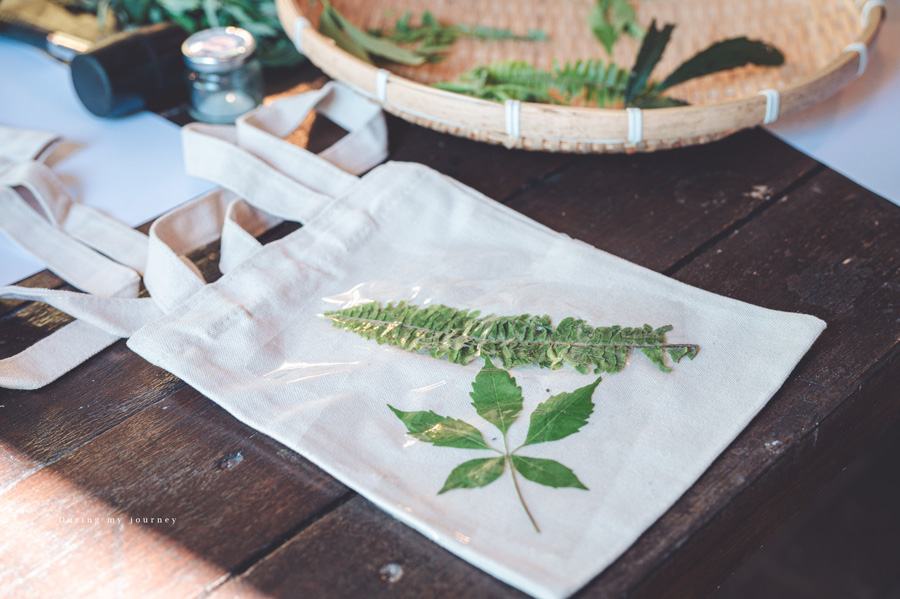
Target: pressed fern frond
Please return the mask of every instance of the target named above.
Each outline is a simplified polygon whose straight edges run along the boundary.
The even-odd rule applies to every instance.
[[[678,363],[684,357],[694,359],[700,347],[694,344],[667,344],[665,336],[673,328],[667,325],[655,329],[646,324],[642,327],[592,327],[581,319],[565,318],[554,328],[549,316],[520,315],[516,316],[480,316],[480,312],[454,308],[443,305],[431,305],[424,308],[405,302],[383,306],[378,301],[323,314],[337,327],[411,352],[426,351],[434,358],[446,358],[455,364],[469,364],[481,355],[499,359],[505,369],[534,364],[555,370],[567,364],[582,374],[621,371],[631,350],[640,350],[662,371],[669,372],[666,354]]]

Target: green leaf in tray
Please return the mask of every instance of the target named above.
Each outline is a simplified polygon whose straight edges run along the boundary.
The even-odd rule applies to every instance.
[[[629,0],[598,0],[592,8],[588,16],[588,23],[595,36],[604,47],[608,55],[612,54],[614,46],[623,32],[639,40],[644,34],[644,30],[637,24],[635,11]]]
[[[420,54],[403,48],[389,40],[372,35],[356,27],[351,23],[336,10],[332,6],[328,0],[322,0],[325,7],[323,11],[323,18],[327,12],[333,24],[356,46],[358,50],[350,53],[360,58],[365,54],[379,57],[396,63],[415,66],[423,64],[427,59]],[[332,38],[333,29],[330,24],[326,30],[322,30],[322,25],[320,20],[320,32]],[[339,46],[346,50],[339,41],[335,38]],[[371,62],[371,58],[366,61]]]
[[[658,91],[662,91],[691,79],[751,64],[762,66],[778,66],[784,64],[784,56],[777,48],[764,42],[743,37],[738,37],[715,43],[703,50],[684,62],[659,85]]]
[[[326,9],[322,12],[319,23],[319,31],[324,35],[334,40],[337,46],[363,61],[371,63],[371,58],[368,53],[346,34],[340,26],[334,15],[333,11]]]
[[[661,29],[657,29],[655,19],[646,32],[635,63],[629,75],[624,94],[625,105],[631,105],[632,102],[645,87],[654,68],[659,61],[670,39],[674,26],[668,23]]]

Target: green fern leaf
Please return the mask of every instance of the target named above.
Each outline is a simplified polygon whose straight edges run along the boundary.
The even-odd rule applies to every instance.
[[[542,69],[523,61],[499,61],[485,65],[480,65],[459,75],[457,81],[436,83],[435,87],[488,100],[501,101],[516,99],[520,101],[570,103],[574,100],[582,98],[588,103],[594,103],[601,107],[607,107],[616,103],[624,103],[624,92],[629,73],[614,63],[607,64],[600,59],[586,59],[562,64],[556,63],[551,71]]]
[[[592,327],[582,320],[568,317],[554,327],[549,316],[534,316],[526,314],[515,316],[481,316],[479,312],[439,305],[432,305],[422,308],[407,302],[382,304],[377,301],[336,311],[325,312],[333,325],[382,344],[386,343],[411,352],[428,352],[433,358],[445,358],[454,363],[467,365],[480,356],[498,358],[505,368],[536,364],[545,368],[557,369],[567,364],[582,374],[603,372],[612,373],[623,370],[630,350],[639,350],[664,372],[671,370],[666,363],[667,355],[677,362],[686,357],[693,359],[700,347],[694,344],[670,344],[666,342],[666,333],[673,329],[670,325],[654,328],[646,324],[642,327]]]

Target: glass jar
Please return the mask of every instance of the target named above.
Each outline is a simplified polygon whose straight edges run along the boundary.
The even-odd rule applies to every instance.
[[[263,97],[263,83],[261,66],[255,55],[256,41],[248,31],[235,27],[221,27],[204,30],[191,35],[181,46],[184,59],[190,71],[188,75],[191,105],[191,115],[198,120],[209,123],[226,124],[233,123],[236,118],[260,104]]]

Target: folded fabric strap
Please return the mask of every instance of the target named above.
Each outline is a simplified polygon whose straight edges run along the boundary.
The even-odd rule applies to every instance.
[[[15,389],[35,389],[46,385],[60,377],[121,338],[128,337],[145,324],[160,317],[161,312],[152,299],[98,297],[87,294],[58,290],[36,289],[13,286],[0,287],[0,299],[12,299],[42,302],[53,306],[79,319],[65,326],[16,355],[0,360],[0,386]]]
[[[35,157],[57,138],[53,135],[0,128],[0,151],[5,152],[0,162],[0,229],[12,242],[35,257],[66,282],[88,293],[77,293],[14,287],[0,288],[0,297],[46,302],[80,319],[67,325],[18,354],[0,361],[0,387],[31,389],[46,385],[122,337],[128,335],[159,311],[152,300],[122,299],[137,297],[140,286],[140,274],[146,265],[148,240],[146,236],[94,209],[72,201],[58,177],[44,164],[37,162],[20,162]]]
[[[50,224],[66,232],[72,237],[138,272],[143,273],[147,258],[147,236],[127,225],[95,209],[72,200],[62,183],[49,167],[39,162],[20,162],[0,170],[0,186],[21,187],[27,190],[31,197],[24,198],[38,214],[43,215]],[[26,229],[22,235],[16,235],[16,231],[7,229],[6,234],[11,237],[16,236],[22,244],[21,236],[32,237]]]
[[[194,123],[182,129],[187,174],[215,181],[227,189],[212,192],[159,218],[151,228],[149,253],[145,284],[160,306],[168,312],[206,284],[199,272],[182,256],[222,236],[220,269],[226,273],[262,247],[255,236],[284,220],[305,222],[333,203],[332,198],[346,193],[358,180],[357,174],[367,171],[387,157],[387,131],[383,115],[377,105],[354,94],[339,84],[329,83],[321,89],[260,108],[240,118],[235,126],[219,126]],[[282,139],[296,128],[314,108],[348,130],[348,134],[318,156]]]
[[[60,139],[57,135],[46,132],[13,128],[0,125],[0,140],[3,144],[0,148],[0,164],[29,160],[36,160],[52,145]]]

